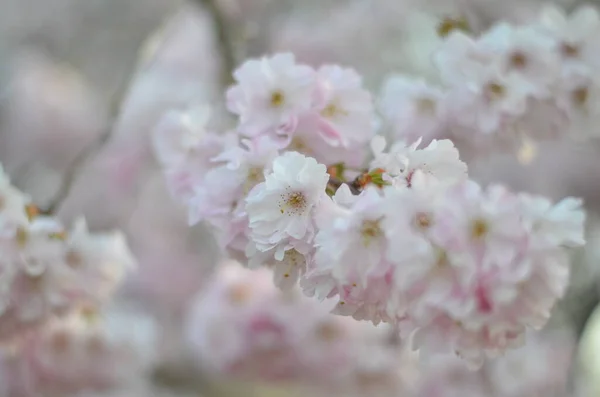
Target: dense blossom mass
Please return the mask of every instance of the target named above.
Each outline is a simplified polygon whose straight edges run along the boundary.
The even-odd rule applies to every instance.
[[[25,195],[12,186],[3,172],[0,176],[0,238],[2,246],[2,260],[0,266],[0,297],[2,304],[0,308],[0,338],[6,343],[43,324],[54,316],[67,314],[82,307],[97,308],[104,304],[110,297],[126,271],[134,262],[121,233],[105,234],[90,234],[83,220],[78,221],[71,230],[66,229],[54,218],[39,215],[37,210]]]
[[[360,320],[395,324],[403,337],[414,336],[413,342],[423,355],[451,351],[476,368],[487,358],[521,345],[527,329],[544,326],[557,300],[564,294],[569,279],[569,249],[583,245],[585,216],[581,200],[569,197],[556,202],[530,194],[514,192],[501,185],[482,186],[469,177],[467,164],[461,160],[455,142],[481,148],[519,148],[525,141],[570,135],[572,128],[594,115],[597,109],[597,40],[590,39],[600,33],[600,19],[595,11],[585,7],[568,16],[550,7],[535,21],[527,25],[498,24],[476,38],[460,31],[451,33],[432,57],[439,71],[439,84],[404,76],[394,76],[386,83],[378,102],[364,89],[357,72],[332,64],[316,69],[298,63],[290,53],[249,60],[234,72],[235,83],[226,93],[228,109],[239,118],[237,127],[221,135],[210,130],[205,110],[167,115],[155,132],[154,145],[175,197],[187,205],[191,224],[203,221],[213,226],[222,249],[251,268],[271,267],[276,285],[287,290],[299,284],[306,295],[337,300],[333,312]]]
[[[399,392],[403,384],[400,372],[403,362],[408,362],[400,346],[394,345],[389,337],[389,328],[377,328],[328,313],[331,304],[322,304],[304,296],[297,290],[280,291],[272,284],[270,271],[264,269],[250,271],[233,262],[223,266],[211,280],[210,286],[200,293],[194,303],[189,315],[187,333],[191,349],[200,364],[213,374],[235,376],[242,379],[278,382],[296,382],[330,388],[337,392],[364,389],[385,388],[391,394],[393,389]],[[368,382],[376,378],[379,382]]]
[[[2,375],[0,395],[25,397],[38,395],[63,396],[85,390],[100,390],[113,387],[129,375],[138,363],[127,347],[114,344],[107,338],[101,322],[92,324],[90,316],[98,314],[108,302],[128,269],[135,264],[121,233],[98,234],[90,233],[83,220],[77,221],[71,230],[66,229],[54,218],[40,215],[27,196],[11,185],[7,176],[0,169],[0,242],[2,253],[0,264],[0,342],[3,348],[0,352],[0,366]]]

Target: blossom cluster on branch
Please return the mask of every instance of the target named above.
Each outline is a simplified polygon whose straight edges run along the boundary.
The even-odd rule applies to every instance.
[[[79,220],[70,231],[53,217],[41,215],[26,195],[13,186],[4,172],[0,170],[0,238],[2,253],[0,264],[0,369],[1,377],[0,396],[35,396],[42,392],[49,396],[63,396],[83,390],[98,390],[115,386],[128,371],[120,370],[132,363],[133,356],[125,353],[128,348],[110,343],[101,323],[92,321],[108,302],[127,271],[135,264],[122,233],[96,234],[88,232],[85,221]]]
[[[599,87],[597,69],[600,64],[600,46],[595,38],[600,34],[600,18],[595,8],[583,6],[568,15],[552,4],[543,8],[538,18],[519,26],[500,21],[478,36],[471,35],[459,20],[445,20],[443,24],[445,39],[430,58],[439,72],[439,81],[427,81],[402,75],[390,76],[384,84],[379,107],[391,136],[412,140],[419,137],[432,138],[443,136],[451,137],[479,151],[517,148],[531,140],[552,139],[565,136],[588,137],[595,134],[593,124],[600,114]]]
[[[556,203],[544,197],[513,192],[501,185],[482,186],[468,177],[468,168],[451,139],[432,139],[448,136],[485,148],[520,145],[524,139],[539,140],[556,130],[567,136],[571,127],[594,115],[597,102],[595,98],[596,33],[600,32],[600,20],[594,9],[584,8],[567,17],[552,7],[531,25],[515,26],[502,23],[475,38],[461,32],[452,32],[433,56],[444,86],[438,88],[416,78],[394,77],[385,86],[379,108],[354,70],[330,64],[315,69],[297,62],[292,54],[284,53],[245,62],[234,73],[235,84],[226,93],[227,108],[239,119],[236,128],[221,135],[208,129],[210,112],[201,106],[169,113],[156,128],[153,144],[173,195],[187,206],[191,224],[204,221],[212,225],[223,250],[251,268],[272,267],[275,284],[285,290],[299,284],[306,295],[338,300],[332,312],[376,323],[383,322],[395,324],[404,338],[410,335],[423,356],[447,351],[462,357],[470,366],[480,367],[486,359],[522,344],[526,329],[544,326],[556,301],[564,294],[569,279],[569,249],[583,245],[585,216],[580,199],[566,198]],[[379,132],[393,130],[391,145]]]
[[[244,380],[307,385],[337,392],[343,391],[354,392],[377,389],[390,395],[394,395],[407,386],[402,377],[406,375],[402,369],[411,369],[407,364],[415,364],[416,360],[410,361],[400,346],[394,345],[389,327],[378,328],[356,322],[348,318],[330,315],[329,310],[334,302],[323,305],[316,301],[302,295],[299,290],[280,291],[272,284],[270,271],[263,269],[251,271],[233,262],[221,267],[212,279],[210,285],[197,296],[189,315],[187,333],[191,349],[201,365],[212,374],[236,377]]]

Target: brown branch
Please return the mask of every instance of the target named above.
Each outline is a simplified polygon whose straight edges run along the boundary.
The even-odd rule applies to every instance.
[[[64,201],[67,197],[82,167],[88,158],[90,158],[102,149],[111,136],[113,128],[111,124],[95,142],[84,148],[68,167],[58,192],[48,207],[40,210],[42,213],[48,215],[53,215]]]
[[[216,43],[221,55],[222,68],[221,69],[221,80],[224,87],[230,86],[233,82],[232,74],[236,66],[236,61],[233,38],[231,34],[232,30],[228,25],[227,18],[223,13],[220,6],[217,4],[217,0],[189,0],[192,2],[202,7],[211,14],[213,21],[216,35],[217,43]]]

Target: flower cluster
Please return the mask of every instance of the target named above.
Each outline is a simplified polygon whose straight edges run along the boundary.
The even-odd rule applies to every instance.
[[[273,285],[270,272],[265,269],[250,271],[233,262],[223,266],[213,278],[209,287],[200,293],[189,314],[187,333],[191,349],[201,365],[212,372],[224,376],[231,376],[252,381],[274,381],[332,388],[338,391],[342,388],[355,391],[360,388],[386,387],[389,392],[394,387],[400,387],[402,382],[400,376],[401,356],[399,347],[393,345],[388,328],[358,323],[329,313],[332,304],[323,304],[303,296],[296,290],[282,292]]]
[[[466,178],[466,166],[458,160],[458,154],[449,141],[434,141],[424,149],[396,144],[387,151],[381,151],[382,141],[374,141],[375,157],[371,164],[371,174],[378,175],[382,187],[368,186],[358,195],[352,195],[345,184],[331,199],[324,197],[313,221],[318,231],[314,239],[314,256],[301,283],[306,293],[323,298],[340,297],[335,312],[361,320],[397,322],[406,337],[416,331],[414,343],[424,353],[450,350],[478,367],[486,355],[494,355],[520,343],[526,327],[538,328],[544,325],[556,300],[563,294],[568,283],[569,259],[566,248],[583,244],[584,213],[580,209],[581,201],[569,197],[555,205],[545,198],[513,193],[501,186],[482,187]]]
[[[100,327],[87,324],[84,314],[100,311],[109,300],[128,269],[135,264],[121,233],[90,234],[83,220],[78,221],[71,230],[67,230],[54,218],[41,215],[29,198],[13,186],[6,175],[0,169],[0,244],[2,252],[0,263],[0,373],[8,378],[2,385],[6,390],[0,390],[2,396],[34,396],[43,391],[45,395],[65,395],[79,391],[112,387],[123,373],[121,365],[127,366],[126,354],[109,347]],[[109,360],[121,363],[116,368]]]
[[[239,116],[239,124],[235,130],[224,134],[209,132],[209,114],[206,108],[196,107],[167,113],[156,127],[153,144],[157,157],[165,172],[172,195],[188,206],[190,223],[205,221],[215,227],[220,245],[235,258],[245,262],[249,238],[250,231],[245,200],[253,188],[264,180],[265,172],[270,171],[274,158],[286,151],[297,151],[307,154],[324,163],[358,167],[363,164],[368,153],[368,143],[375,133],[377,123],[372,97],[362,86],[361,78],[355,71],[337,66],[324,66],[318,70],[296,63],[292,54],[279,54],[272,57],[248,61],[234,73],[238,83],[227,92],[227,104],[230,111]],[[323,192],[328,179],[323,171],[320,181],[315,181],[315,194]],[[280,168],[274,172],[294,173]]]
[[[97,322],[84,312],[73,313],[66,319],[53,321],[37,333],[29,335],[21,350],[5,357],[6,369],[2,370],[10,379],[8,396],[34,396],[43,391],[44,395],[53,396],[65,396],[88,390],[103,391],[112,389],[130,381],[130,377],[140,375],[143,368],[143,362],[131,341],[111,335],[102,322]]]
[[[186,113],[180,113],[175,133],[164,125],[173,117],[168,115],[155,133],[155,147],[171,185],[186,186],[175,193],[188,207],[191,222],[206,221],[215,227],[222,249],[251,268],[268,267],[273,269],[275,285],[287,290],[299,282],[306,295],[339,300],[333,312],[360,320],[397,324],[403,336],[415,334],[414,343],[424,354],[449,351],[462,357],[471,365],[479,367],[485,359],[521,344],[526,329],[542,327],[567,286],[569,271],[568,248],[584,245],[583,233],[585,216],[580,199],[567,198],[555,204],[543,197],[511,192],[501,185],[482,186],[470,179],[453,141],[416,137],[433,134],[441,123],[460,126],[461,133],[476,142],[481,136],[511,137],[506,128],[533,112],[526,110],[533,100],[556,107],[562,98],[577,98],[560,89],[559,81],[574,81],[564,73],[592,74],[594,47],[587,35],[565,36],[574,29],[555,30],[559,13],[548,11],[537,25],[521,27],[499,25],[476,39],[461,33],[451,35],[436,56],[447,88],[433,89],[422,81],[400,79],[383,91],[384,118],[398,128],[413,129],[399,133],[390,147],[379,132],[373,103],[354,70],[328,65],[317,70],[296,63],[292,54],[283,54],[246,61],[234,74],[236,84],[226,92],[229,110],[239,118],[237,127],[224,135],[202,134],[207,116],[199,129],[185,126]],[[592,30],[598,15],[585,8],[562,22],[570,26],[582,18]],[[568,59],[563,47],[573,48]],[[526,135],[537,138],[529,127]],[[584,88],[594,88],[587,79]]]
[[[439,73],[439,81],[428,81],[401,75],[390,76],[384,85],[379,106],[386,128],[391,136],[411,141],[422,136],[427,139],[438,137],[451,137],[476,149],[480,155],[482,150],[517,149],[530,139],[553,139],[557,137],[595,135],[593,124],[600,114],[599,83],[596,69],[600,63],[599,44],[595,38],[600,34],[600,18],[595,8],[584,6],[568,15],[552,5],[544,8],[539,18],[517,26],[502,21],[475,38],[461,29],[454,29],[431,56]]]
[[[2,255],[0,266],[0,339],[5,342],[42,325],[53,316],[66,314],[80,307],[98,307],[108,299],[128,268],[133,265],[133,259],[126,245],[124,238],[120,233],[102,234],[90,234],[83,220],[78,221],[70,231],[64,228],[56,219],[40,215],[25,195],[11,185],[7,176],[3,172],[0,176],[0,236]]]
[[[481,371],[475,372],[467,370],[457,358],[450,356],[438,357],[435,361],[429,362],[421,368],[421,373],[413,395],[420,397],[448,397],[452,396],[493,397],[515,397],[542,396],[563,397],[571,394],[567,391],[568,376],[575,350],[574,338],[566,333],[552,331],[532,334],[528,336],[528,345],[512,351],[492,362],[485,364]]]

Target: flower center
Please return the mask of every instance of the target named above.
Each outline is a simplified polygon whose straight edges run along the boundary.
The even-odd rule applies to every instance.
[[[302,214],[305,210],[307,206],[307,200],[305,196],[302,192],[295,191],[288,194],[284,199],[283,204],[280,204],[280,211],[282,214],[288,211],[288,215],[298,215]]]
[[[438,248],[437,250],[437,254],[436,267],[440,268],[445,267],[448,263],[448,259],[446,251],[443,250]]]
[[[294,249],[286,251],[284,256],[283,261],[287,266],[288,271],[283,274],[284,278],[289,278],[292,270],[294,268],[302,265],[304,261],[304,256]]]
[[[471,235],[473,239],[480,239],[486,236],[489,231],[489,226],[487,222],[485,220],[481,219],[476,219],[472,222],[471,227]]]
[[[256,185],[264,180],[263,169],[258,167],[252,167],[248,169],[245,185],[244,183],[244,192],[247,193]]]
[[[560,50],[561,54],[566,58],[574,58],[578,56],[579,56],[580,51],[579,47],[573,44],[564,42],[566,43],[561,43]]]
[[[456,30],[466,32],[470,31],[468,23],[466,19],[461,17],[457,18],[446,17],[438,24],[437,28],[437,32],[440,37],[444,38],[450,35],[450,33]]]
[[[99,318],[99,314],[97,309],[91,306],[86,306],[81,309],[81,315],[87,324],[94,324]]]
[[[429,98],[419,98],[416,102],[416,106],[418,110],[421,114],[431,115],[435,114],[436,108],[437,108],[436,103],[433,99]]]
[[[20,227],[18,229],[17,227],[15,238],[17,243],[19,247],[24,248],[27,243],[29,239],[29,235],[27,231],[24,228]]]
[[[486,92],[488,96],[491,100],[498,100],[504,97],[506,93],[506,88],[502,85],[496,82],[490,82],[485,88]]]
[[[415,217],[415,221],[417,228],[423,231],[429,228],[432,224],[432,220],[430,215],[426,213],[423,212],[419,212]]]
[[[346,115],[347,113],[342,109],[334,103],[333,102],[329,104],[321,111],[321,115],[326,118],[334,118],[337,116]]]
[[[364,220],[362,224],[361,231],[361,235],[363,239],[363,244],[366,246],[370,245],[374,239],[376,239],[383,235],[383,232],[380,226],[380,220]]]
[[[572,99],[574,103],[578,106],[583,106],[587,103],[589,96],[589,91],[587,87],[579,87],[572,92]]]
[[[524,53],[520,51],[517,51],[510,55],[510,65],[515,69],[524,69],[527,65],[528,62],[527,57]]]
[[[326,342],[331,342],[338,338],[341,334],[340,329],[334,323],[328,322],[323,322],[317,326],[316,331],[317,337],[322,340]]]
[[[277,91],[272,92],[271,96],[270,101],[271,106],[276,108],[279,107],[283,106],[285,102],[285,97],[282,91],[279,90],[275,90]]]
[[[66,231],[61,231],[59,232],[53,232],[48,234],[48,238],[54,240],[65,241],[67,238],[68,237]]]
[[[230,302],[238,305],[247,302],[250,298],[252,294],[252,290],[250,286],[246,284],[238,284],[231,287],[228,292],[228,297]]]
[[[292,151],[296,151],[301,153],[305,153],[307,149],[307,147],[303,140],[297,137],[294,137],[288,147],[288,149]]]

